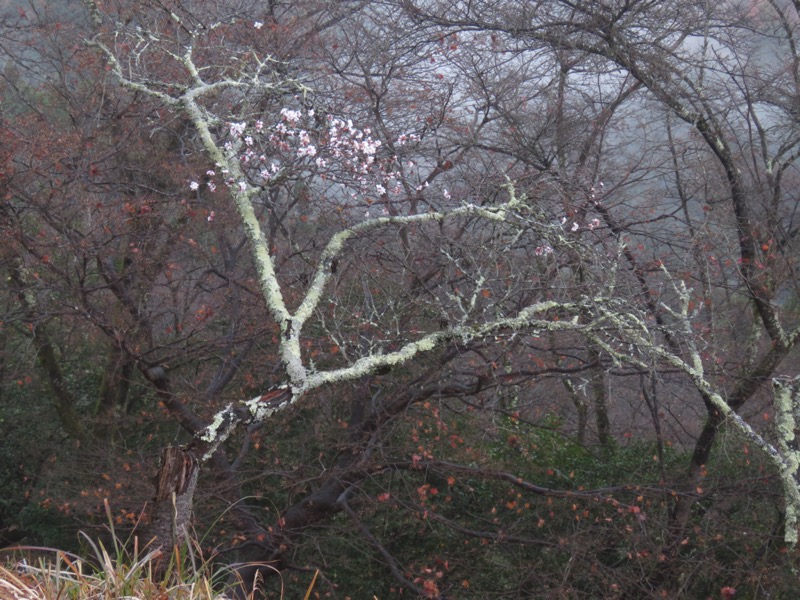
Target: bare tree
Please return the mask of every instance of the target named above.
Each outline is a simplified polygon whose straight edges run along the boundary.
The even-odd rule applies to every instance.
[[[181,52],[168,51],[172,60],[183,70],[179,90],[168,93],[166,82],[156,84],[136,71],[132,56],[119,53],[98,39],[94,43],[104,52],[118,78],[128,88],[148,94],[189,118],[211,162],[222,175],[245,228],[257,267],[260,287],[268,308],[280,330],[279,353],[287,381],[281,390],[229,407],[216,415],[210,425],[198,433],[186,453],[190,457],[177,462],[178,473],[161,479],[174,487],[159,493],[159,499],[188,496],[176,523],[187,523],[195,465],[211,456],[239,423],[257,423],[290,406],[318,387],[337,382],[361,378],[382,368],[396,366],[456,339],[465,344],[504,331],[537,328],[549,331],[569,330],[584,332],[609,356],[647,369],[649,364],[621,351],[616,344],[625,344],[680,370],[690,377],[718,423],[723,419],[733,422],[773,457],[784,476],[788,506],[796,506],[797,499],[788,458],[782,455],[733,412],[740,402],[725,400],[707,378],[699,351],[692,343],[688,291],[674,287],[681,309],[644,304],[658,320],[672,319],[686,337],[684,350],[678,354],[647,323],[647,319],[618,299],[613,276],[600,286],[613,293],[608,301],[592,294],[588,300],[535,301],[487,316],[479,298],[485,280],[478,263],[468,291],[457,289],[450,302],[461,314],[437,331],[423,332],[392,350],[351,355],[346,365],[321,371],[306,362],[301,351],[303,331],[329,287],[349,240],[380,230],[474,218],[542,236],[542,224],[512,189],[507,200],[488,206],[466,203],[445,209],[413,214],[373,217],[367,208],[365,219],[348,218],[343,229],[332,236],[317,257],[313,276],[294,308],[290,308],[262,227],[257,217],[254,203],[263,185],[255,185],[248,170],[259,125],[250,126],[240,119],[249,115],[218,114],[205,99],[226,92],[248,104],[249,94],[277,94],[283,85],[301,85],[276,81],[272,62],[266,57],[257,57],[234,79],[228,73],[209,81],[195,59],[196,47],[204,32],[192,30]],[[659,88],[632,58],[614,56],[643,84],[658,92],[674,111],[700,128],[699,132],[713,143],[732,189],[734,212],[742,212],[738,179],[723,141],[702,117],[692,117],[680,99]],[[779,348],[773,351],[771,364],[795,345],[798,332],[783,333],[768,300],[760,291],[752,298]],[[354,135],[353,156],[365,162],[357,168],[369,176],[374,142],[353,126],[330,117],[329,141],[340,135]],[[751,289],[756,275],[753,265],[755,242],[748,218],[738,216],[743,278]],[[303,138],[303,128],[285,135],[299,139],[299,147],[284,147],[300,156],[316,156],[317,146]],[[294,127],[303,116],[301,109],[286,109],[276,131],[283,134],[287,127]],[[556,309],[570,320],[544,320],[541,315]],[[613,331],[611,341],[596,334],[601,322]],[[376,173],[379,189],[395,174]],[[443,247],[447,259],[455,265],[466,263]],[[790,518],[786,539],[793,539],[794,521]],[[552,241],[568,248],[566,235]],[[341,207],[352,212],[353,204],[345,198]],[[267,172],[261,177],[266,183],[276,174]],[[278,177],[282,166],[272,164]],[[588,315],[589,320],[581,323],[580,314]],[[588,262],[584,251],[577,258]],[[637,276],[635,263],[630,271]],[[603,214],[598,201],[595,206]]]
[[[249,4],[233,2],[186,6],[154,3],[112,15],[90,3],[91,47],[113,76],[105,89],[142,107],[147,134],[170,141],[162,156],[174,167],[158,189],[160,222],[146,209],[153,203],[134,175],[128,185],[129,218],[124,227],[90,228],[82,205],[59,201],[55,218],[32,177],[12,179],[16,205],[70,241],[73,255],[89,257],[79,277],[56,264],[47,266],[47,287],[23,268],[15,270],[20,319],[39,326],[49,289],[69,290],[68,318],[99,329],[112,346],[100,406],[113,413],[115,389],[135,366],[188,437],[186,445],[164,449],[147,533],[169,552],[188,532],[203,465],[211,461],[247,541],[238,548],[244,587],[289,565],[292,544],[321,522],[355,533],[403,587],[432,598],[445,593],[442,581],[418,568],[370,525],[370,512],[386,506],[470,539],[519,548],[518,564],[548,540],[537,533],[551,516],[512,520],[524,495],[563,502],[585,526],[567,545],[593,568],[591,530],[624,514],[641,529],[599,535],[610,552],[638,542],[656,558],[642,581],[623,583],[630,595],[689,585],[674,575],[697,510],[716,503],[706,466],[724,427],[760,449],[780,485],[779,527],[790,546],[796,542],[798,495],[790,376],[800,329],[790,305],[797,298],[794,173],[797,128],[793,111],[794,19],[789,6],[765,5],[749,15],[693,3],[431,2]],[[660,482],[642,486],[572,487],[557,465],[541,474],[513,472],[496,448],[534,464],[538,416],[557,420],[553,431],[575,435],[587,453],[599,444],[598,460],[612,463],[623,434],[654,437]],[[514,490],[507,519],[433,509],[435,495],[461,477]],[[295,470],[270,469],[253,451],[280,428],[309,427]],[[243,470],[255,464],[260,481],[288,481],[285,504],[261,519],[242,488]],[[46,254],[18,210],[2,223],[18,240],[14,263],[29,267]],[[687,478],[672,486],[664,465],[672,442],[694,444]],[[442,414],[451,414],[474,433],[469,455],[453,432],[448,456],[438,454],[448,424]],[[642,543],[663,504],[665,534]],[[519,577],[519,596],[537,587],[535,576]],[[765,46],[788,58],[781,66],[764,59]],[[120,159],[113,172],[124,173],[128,157],[111,144]],[[761,424],[764,410],[780,425],[773,430]],[[112,190],[90,180],[98,198]],[[621,581],[609,566],[607,581]],[[494,445],[481,455],[481,439]]]

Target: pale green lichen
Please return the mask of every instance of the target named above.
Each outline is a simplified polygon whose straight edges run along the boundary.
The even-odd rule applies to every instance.
[[[628,329],[630,340],[647,351],[663,359],[668,363],[681,370],[690,377],[698,391],[714,405],[731,425],[738,429],[767,456],[776,468],[782,483],[785,506],[785,519],[784,540],[792,548],[798,543],[798,522],[800,518],[800,490],[797,477],[800,461],[800,451],[794,449],[796,422],[795,415],[800,414],[800,407],[796,406],[800,395],[800,378],[788,383],[779,379],[773,382],[777,427],[778,449],[760,435],[739,415],[732,408],[705,377],[700,355],[690,336],[686,336],[690,363],[632,329]],[[607,352],[613,359],[645,369],[649,365],[632,355],[625,355],[590,330],[586,335]],[[600,310],[608,321],[615,323],[619,331],[624,331],[622,315],[611,313],[601,306]],[[684,328],[688,330],[689,321],[688,310],[669,312],[681,321]]]
[[[794,548],[798,541],[798,520],[800,517],[800,495],[796,478],[786,472],[782,472],[781,475],[784,491],[785,513],[784,540],[790,548]]]
[[[483,337],[501,330],[518,330],[524,327],[534,326],[542,330],[552,331],[561,330],[581,330],[588,326],[565,320],[556,321],[544,320],[535,320],[535,315],[557,307],[569,311],[578,309],[578,305],[549,301],[532,305],[522,310],[517,316],[499,319],[480,326],[462,326],[431,333],[418,340],[408,343],[398,350],[387,354],[375,354],[363,357],[355,361],[352,365],[332,371],[309,374],[305,389],[310,390],[325,384],[356,379],[372,372],[381,367],[400,365],[412,359],[418,354],[432,351],[441,343],[448,340],[460,340],[464,342]]]
[[[300,331],[295,331],[295,328],[299,329],[299,325],[294,325],[295,320],[290,320],[286,322],[292,326],[290,331],[288,331],[288,336],[283,338],[280,345],[281,358],[288,377],[292,385],[302,390],[307,389],[308,372],[303,363],[300,344]],[[284,330],[283,335],[287,336],[287,331]]]
[[[250,422],[256,423],[260,423],[266,420],[273,415],[289,407],[294,400],[294,396],[292,396],[293,400],[286,400],[273,407],[268,406],[263,402],[261,400],[261,396],[260,396],[243,403],[251,415]]]
[[[798,402],[800,394],[800,383],[797,379],[789,381],[776,378],[773,382],[773,400],[776,411],[775,427],[782,464],[778,464],[784,491],[785,511],[785,521],[784,539],[790,547],[794,547],[798,541],[798,521],[800,517],[800,489],[798,489],[798,468],[800,464],[800,450],[795,448],[796,431],[797,425],[795,417],[798,411]]]
[[[247,189],[243,191],[231,191],[235,206],[244,226],[255,262],[261,289],[270,310],[278,323],[283,327],[289,316],[275,272],[272,258],[269,254],[267,243],[251,200],[255,189]],[[234,180],[241,181],[246,180],[236,159],[226,155],[217,144],[209,128],[206,114],[193,98],[200,92],[196,89],[188,91],[181,99],[183,108],[197,130],[204,148],[213,161],[227,169]]]
[[[797,381],[787,381],[776,378],[773,382],[773,400],[776,412],[775,426],[779,447],[786,463],[788,473],[796,482],[800,463],[800,451],[795,446],[797,423],[795,417],[797,413],[800,388]]]
[[[218,439],[220,434],[220,430],[225,423],[227,414],[232,410],[232,405],[228,404],[223,410],[217,412],[214,416],[211,423],[205,429],[200,438],[202,440],[211,443]]]

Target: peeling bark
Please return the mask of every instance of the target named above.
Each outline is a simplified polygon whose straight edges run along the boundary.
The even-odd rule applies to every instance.
[[[148,515],[149,521],[144,533],[146,541],[161,547],[162,557],[159,566],[164,571],[168,566],[178,545],[189,540],[192,520],[192,507],[199,471],[199,462],[192,449],[176,447],[167,447],[162,454],[160,468],[155,480],[156,493]]]

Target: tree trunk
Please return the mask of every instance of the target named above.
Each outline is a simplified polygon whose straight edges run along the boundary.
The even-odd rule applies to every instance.
[[[159,566],[162,572],[169,564],[177,545],[188,539],[192,524],[192,503],[201,464],[213,456],[228,437],[239,425],[266,418],[292,404],[292,391],[287,387],[278,388],[237,406],[230,405],[218,412],[210,424],[206,425],[180,402],[170,390],[168,377],[164,368],[160,367],[141,368],[141,372],[155,387],[161,400],[170,412],[174,414],[183,427],[194,436],[192,442],[186,447],[168,447],[163,451],[159,471],[155,479],[156,494],[148,514],[148,525],[144,530],[145,540],[155,547],[160,547],[164,555]]]
[[[602,365],[598,348],[593,344],[589,344],[588,351],[589,362],[595,365],[592,369],[591,382],[594,399],[595,416],[599,445],[606,451],[612,450],[613,439],[611,434],[606,377]]]
[[[187,540],[192,521],[192,504],[199,471],[199,462],[191,450],[180,447],[168,447],[163,450],[159,472],[155,479],[156,494],[149,512],[149,523],[145,531],[146,541],[162,548],[163,556],[158,568],[163,572],[167,568],[178,545]]]
[[[129,356],[125,355],[116,344],[112,344],[104,371],[95,409],[97,415],[102,417],[109,418],[113,417],[114,409],[125,406],[130,385],[130,380],[135,363]]]
[[[577,390],[572,382],[570,378],[565,378],[562,383],[569,394],[577,412],[576,439],[577,443],[582,446],[585,445],[589,414],[589,406],[585,397]]]

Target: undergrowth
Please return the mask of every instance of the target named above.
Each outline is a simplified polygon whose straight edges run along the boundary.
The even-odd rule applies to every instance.
[[[191,540],[175,548],[167,564],[163,564],[164,554],[160,548],[141,546],[137,537],[123,541],[117,536],[110,518],[111,545],[107,548],[103,542],[82,534],[89,556],[85,557],[53,548],[37,546],[18,546],[0,549],[0,600],[225,600],[233,597],[233,590],[238,587],[231,577],[231,569],[214,563],[210,558],[203,556],[198,542]],[[309,600],[319,572],[316,572],[304,596],[304,600]],[[110,509],[106,503],[107,511],[110,517]]]

